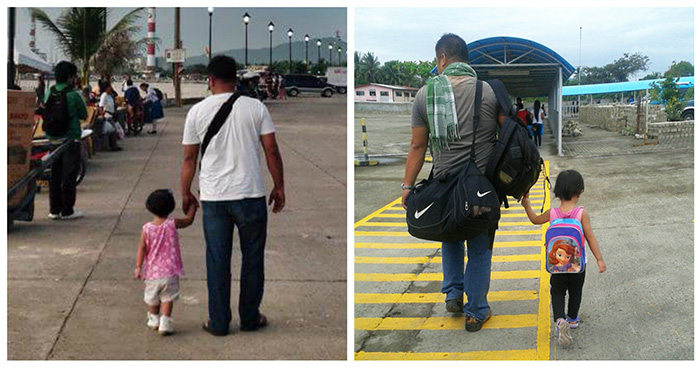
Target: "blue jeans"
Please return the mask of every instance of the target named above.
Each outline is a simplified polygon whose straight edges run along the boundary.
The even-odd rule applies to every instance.
[[[467,302],[464,306],[463,310],[465,314],[481,321],[485,320],[489,307],[487,299],[490,283],[492,248],[492,238],[489,237],[490,230],[478,236],[467,241],[467,254],[468,260],[465,269],[464,264],[464,242],[442,242],[442,251],[443,280],[442,293],[446,293],[446,300],[463,299],[463,293],[467,294]]]
[[[256,324],[260,315],[259,311],[264,289],[264,251],[266,239],[267,211],[265,197],[258,198],[228,201],[202,201],[204,234],[206,243],[206,257],[209,317],[211,330],[227,334],[232,317],[230,305],[231,281],[231,262],[234,226],[238,228],[242,255],[241,282],[241,290],[239,300],[239,314],[242,326],[252,326]]]

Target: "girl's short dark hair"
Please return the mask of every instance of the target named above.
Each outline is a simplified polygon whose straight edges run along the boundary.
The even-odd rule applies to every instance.
[[[554,189],[555,196],[564,200],[569,200],[573,197],[580,194],[584,191],[584,180],[580,173],[574,170],[566,170],[559,173]]]
[[[175,200],[171,190],[167,189],[160,189],[156,190],[150,194],[146,201],[146,207],[150,212],[159,217],[163,218],[167,218],[170,213],[175,209]]]

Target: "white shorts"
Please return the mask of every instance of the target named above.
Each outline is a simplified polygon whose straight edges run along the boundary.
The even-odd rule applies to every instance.
[[[150,279],[144,280],[145,285],[144,298],[145,303],[151,306],[157,306],[165,302],[171,302],[177,300],[179,297],[179,276],[172,276],[172,277],[156,279]]]

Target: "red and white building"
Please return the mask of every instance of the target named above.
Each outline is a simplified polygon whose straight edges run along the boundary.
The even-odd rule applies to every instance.
[[[355,90],[355,94],[354,101],[357,102],[413,102],[417,93],[419,88],[381,84],[375,83],[371,83],[369,84],[361,85],[354,88]]]

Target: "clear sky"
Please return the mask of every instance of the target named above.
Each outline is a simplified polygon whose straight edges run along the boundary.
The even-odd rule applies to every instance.
[[[288,42],[287,31],[291,27],[294,33],[293,41],[301,41],[306,33],[312,38],[334,37],[338,30],[342,40],[347,41],[347,8],[222,8],[214,8],[212,22],[213,50],[243,49],[245,42],[243,16],[247,11],[251,17],[248,27],[248,37],[249,49],[269,48],[269,39],[268,24],[271,20],[275,25],[273,36],[273,46],[279,44]],[[203,54],[208,42],[208,31],[209,19],[207,8],[183,8],[181,10],[181,35],[188,57]],[[156,8],[156,35],[162,40],[157,55],[162,56],[165,49],[172,48],[174,33],[174,8]],[[30,16],[27,8],[17,8],[17,42],[27,46],[29,42]],[[37,47],[49,55],[54,47],[54,38],[37,23]],[[112,23],[134,8],[112,8]],[[55,20],[65,8],[42,8]],[[146,35],[146,15],[145,9],[140,24],[144,38]]]
[[[694,8],[588,8],[514,7],[510,8],[355,8],[355,50],[362,52],[372,51],[383,62],[394,60],[413,61],[434,59],[434,45],[443,33],[454,33],[460,35],[468,43],[480,39],[497,36],[510,36],[528,39],[543,44],[559,54],[575,67],[579,66],[579,27],[582,27],[581,62],[583,66],[602,66],[622,57],[624,53],[640,52],[650,57],[649,71],[638,73],[637,79],[651,72],[665,72],[673,61],[688,61],[694,64]]]

